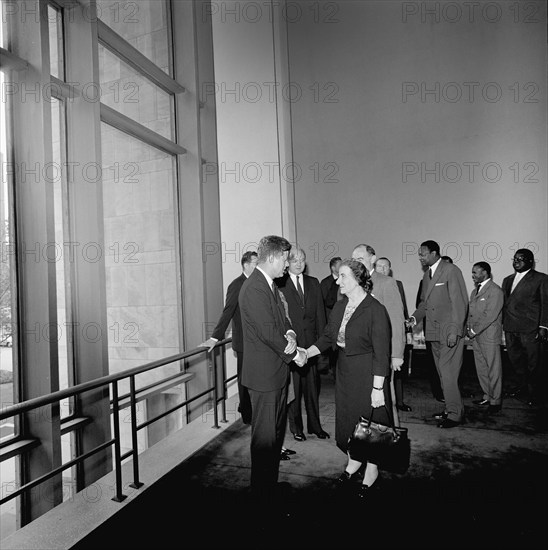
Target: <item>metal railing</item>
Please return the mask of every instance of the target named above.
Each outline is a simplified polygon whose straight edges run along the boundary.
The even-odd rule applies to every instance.
[[[139,430],[205,396],[212,393],[213,401],[213,428],[220,429],[218,406],[221,402],[221,422],[226,422],[226,399],[228,383],[236,378],[237,374],[227,378],[224,354],[221,354],[222,380],[218,380],[216,356],[214,352],[209,353],[207,348],[200,347],[118,373],[106,376],[3,408],[0,413],[0,422],[5,419],[24,414],[44,406],[59,402],[63,399],[70,398],[101,387],[112,385],[111,396],[111,403],[113,419],[113,437],[85,453],[23,485],[0,500],[1,505],[35,487],[104,449],[113,446],[116,493],[112,500],[120,502],[127,497],[122,492],[122,461],[129,457],[133,458],[133,482],[129,486],[137,489],[143,485],[139,479],[139,463],[137,443],[137,434]],[[194,375],[184,371],[165,377],[142,388],[136,389],[135,376],[166,365],[198,355],[207,353],[207,366],[213,370],[213,384],[196,395],[137,425],[137,413],[136,404],[146,392],[154,391],[154,387],[161,386],[169,382],[174,385],[188,381]],[[42,444],[38,438],[27,438],[23,432],[0,445],[0,462],[24,453]],[[132,448],[122,455],[121,448],[119,412],[126,407],[130,407]],[[61,421],[62,425],[59,436],[76,430],[88,424],[92,419],[74,414]],[[118,383],[125,379],[129,379],[130,392],[121,396],[118,393]],[[216,342],[216,348],[225,346],[233,340],[229,338]]]

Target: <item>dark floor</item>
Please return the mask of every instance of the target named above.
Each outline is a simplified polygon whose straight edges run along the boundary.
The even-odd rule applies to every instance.
[[[250,428],[238,422],[153,487],[77,546],[78,550],[102,548],[190,548],[378,548],[403,549],[548,548],[548,429],[540,411],[514,398],[505,400],[501,413],[490,416],[471,400],[481,396],[475,373],[472,353],[467,350],[460,383],[466,407],[467,422],[463,426],[447,430],[438,429],[431,415],[444,407],[431,396],[425,353],[415,352],[412,373],[405,385],[405,401],[413,408],[413,412],[401,414],[402,425],[408,428],[412,446],[411,465],[405,476],[383,472],[369,498],[359,503],[353,487],[346,491],[336,488],[335,480],[346,464],[345,456],[336,448],[333,438],[321,441],[312,435],[304,442],[295,442],[289,432],[285,444],[298,453],[280,465],[280,480],[285,488],[283,513],[269,521],[266,511],[253,509],[248,498]],[[324,430],[334,434],[334,384],[332,375],[322,375],[321,411]],[[512,377],[505,362],[504,372],[509,388]]]

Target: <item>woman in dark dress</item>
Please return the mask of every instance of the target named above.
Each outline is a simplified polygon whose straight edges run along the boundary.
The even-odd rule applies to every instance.
[[[390,351],[391,335],[390,321],[386,309],[370,293],[373,285],[368,272],[363,264],[355,260],[345,260],[340,267],[337,283],[343,296],[334,306],[323,335],[306,350],[309,358],[323,352],[330,347],[337,345],[339,350],[336,381],[336,442],[338,447],[348,455],[348,462],[345,470],[337,480],[343,484],[348,483],[361,467],[362,463],[352,459],[347,452],[347,443],[360,416],[369,417],[372,407],[378,409],[373,414],[373,420],[386,425],[391,423],[391,403],[389,377],[391,355]],[[362,498],[378,477],[378,466],[368,461],[359,494]]]

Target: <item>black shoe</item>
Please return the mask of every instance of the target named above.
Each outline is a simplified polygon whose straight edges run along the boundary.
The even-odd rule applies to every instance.
[[[310,434],[312,434],[316,435],[319,439],[329,439],[330,437],[329,433],[323,430],[318,431],[320,432],[308,432],[310,436]]]
[[[359,499],[364,499],[368,497],[374,485],[370,486],[362,483],[359,488],[358,493],[357,495]]]
[[[282,448],[282,454],[293,455],[297,454],[296,453],[296,451],[283,447]]]
[[[442,412],[433,414],[432,417],[437,420],[443,420],[447,419],[448,415],[449,414],[445,411]]]
[[[412,408],[408,405],[404,403],[400,403],[402,404],[397,404],[396,407],[398,410],[406,412],[411,412],[412,410]]]
[[[296,441],[304,441],[306,440],[306,436],[302,433],[297,433],[293,434],[293,436]]]
[[[484,399],[480,400],[473,400],[473,404],[478,405],[489,405],[489,399]]]
[[[282,451],[280,455],[280,461],[285,461],[290,460],[290,456]]]
[[[337,479],[337,484],[338,482],[339,486],[343,486],[352,481],[359,475],[358,472],[351,474],[345,470]]]
[[[451,428],[459,426],[461,422],[454,421],[448,418],[443,419],[438,425],[438,427],[448,429],[446,428]]]
[[[496,405],[489,404],[487,411],[488,414],[492,414],[500,412],[501,408],[501,406],[500,404]]]
[[[440,396],[436,397],[435,396],[436,401],[440,402],[441,403],[445,403],[445,399],[442,397],[438,397]]]

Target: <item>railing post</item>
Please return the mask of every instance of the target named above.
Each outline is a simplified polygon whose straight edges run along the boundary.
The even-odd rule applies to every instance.
[[[220,428],[218,421],[218,408],[217,410],[218,402],[218,390],[217,373],[215,355],[215,351],[207,354],[208,360],[208,366],[213,369],[213,405],[214,423],[213,428],[218,429]]]
[[[130,378],[130,399],[131,421],[132,447],[133,473],[134,481],[129,486],[137,489],[144,485],[139,479],[138,447],[137,432],[137,419],[136,400],[135,377],[133,374]]]
[[[226,382],[226,353],[225,355],[226,348],[223,348],[221,363],[222,365],[222,393],[223,393],[221,401],[221,423],[227,423],[226,412],[227,385]]]
[[[120,439],[119,411],[118,392],[118,382],[114,381],[112,384],[113,404],[113,417],[114,439],[115,463],[115,472],[116,494],[112,499],[117,502],[120,502],[127,498],[122,492],[121,456]]]

